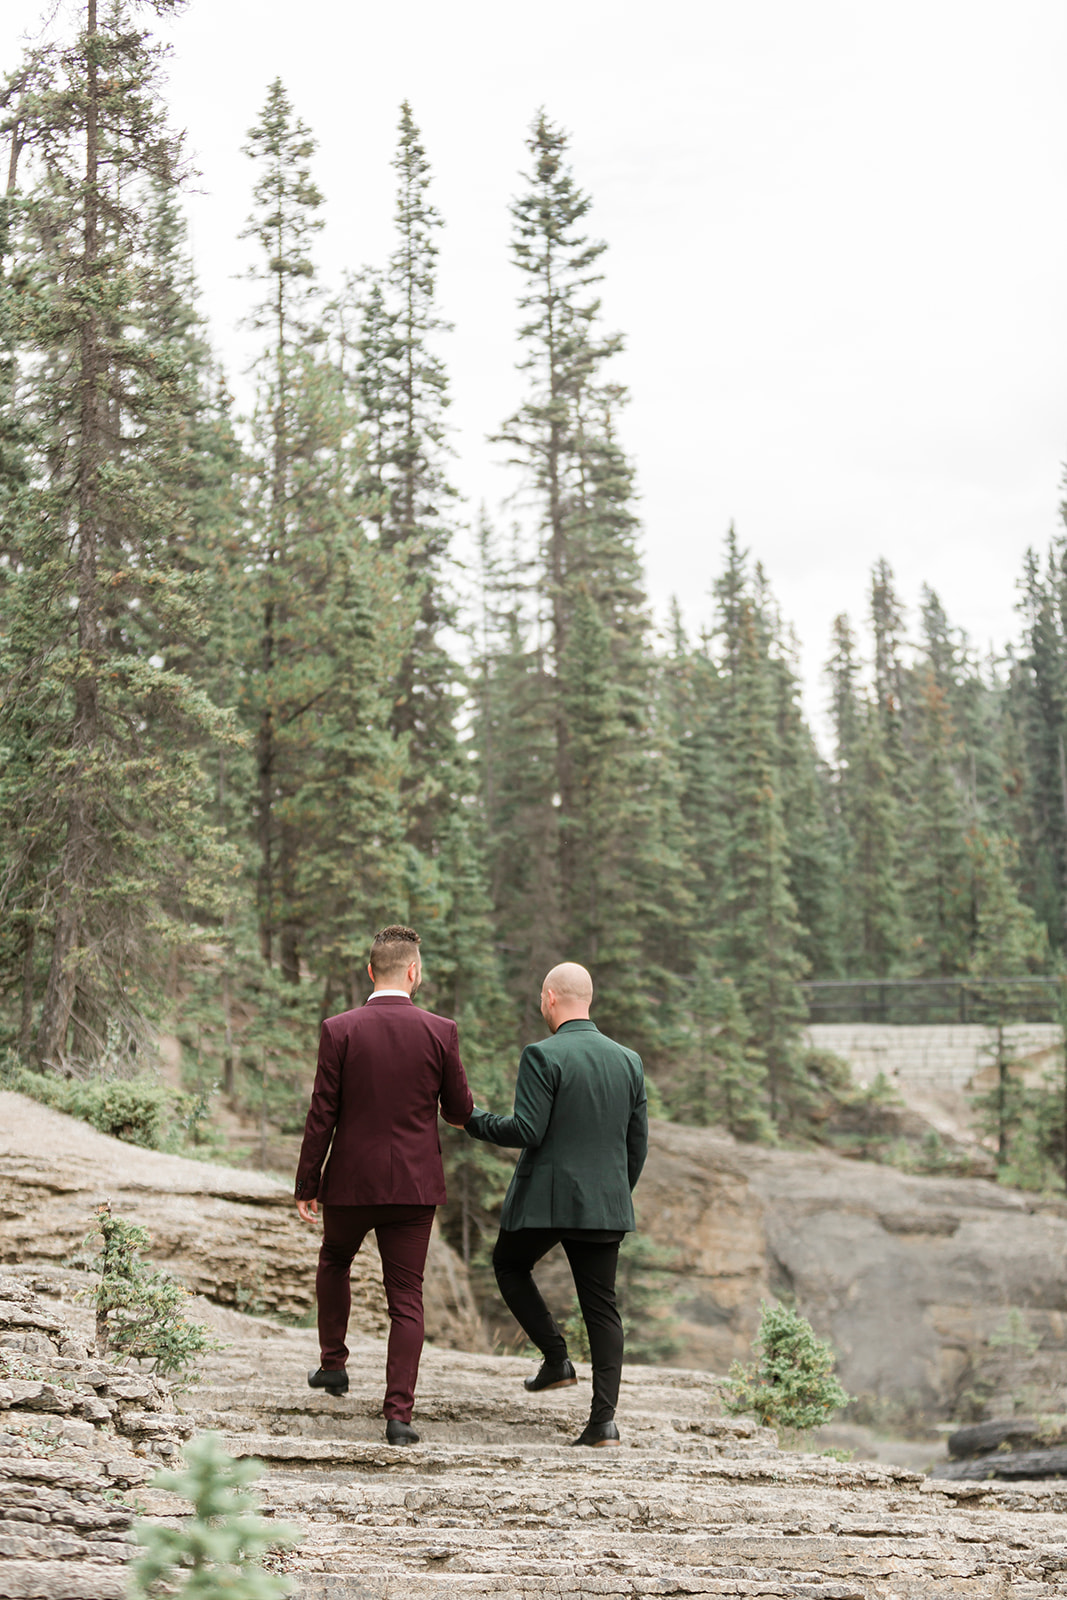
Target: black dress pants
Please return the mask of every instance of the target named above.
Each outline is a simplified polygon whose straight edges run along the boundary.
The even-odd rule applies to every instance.
[[[624,1343],[623,1327],[616,1303],[615,1284],[620,1238],[605,1243],[603,1233],[585,1239],[578,1230],[524,1229],[513,1231],[501,1230],[493,1252],[493,1264],[499,1289],[510,1311],[548,1362],[558,1365],[567,1358],[566,1341],[532,1278],[532,1267],[555,1245],[561,1242],[568,1259],[589,1340],[593,1377],[593,1398],[590,1419],[594,1424],[614,1420],[620,1385]]]

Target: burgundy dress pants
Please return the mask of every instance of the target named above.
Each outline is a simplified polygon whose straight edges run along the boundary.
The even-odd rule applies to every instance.
[[[383,1409],[385,1419],[410,1422],[424,1334],[422,1286],[423,1274],[435,1210],[433,1205],[323,1206],[322,1242],[316,1280],[321,1367],[325,1371],[344,1369],[348,1355],[346,1336],[351,1306],[350,1267],[368,1232],[374,1229],[380,1254],[390,1322],[387,1357],[386,1394]]]

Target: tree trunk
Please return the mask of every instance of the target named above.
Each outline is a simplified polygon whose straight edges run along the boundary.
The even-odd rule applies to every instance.
[[[997,1089],[997,1117],[998,1135],[996,1161],[998,1167],[1003,1166],[1007,1161],[1009,1137],[1007,1122],[1007,1090],[1008,1068],[1007,1054],[1004,1042],[1004,1028],[1002,1023],[997,1022],[996,1029]]]
[[[97,742],[99,717],[98,692],[100,637],[98,482],[102,451],[101,392],[104,376],[96,312],[87,311],[80,336],[78,471],[76,484],[78,527],[77,587],[79,668],[76,680],[73,743],[76,759],[72,775],[62,873],[63,886],[53,936],[52,955],[37,1041],[37,1056],[42,1065],[54,1066],[63,1054],[77,979],[75,956],[81,931],[81,903],[92,869],[95,833],[95,812],[83,788],[85,769]],[[86,169],[84,207],[82,281],[91,289],[96,273],[98,253],[98,134],[99,90],[94,45],[97,28],[97,0],[87,0],[87,40]]]
[[[18,1052],[21,1059],[27,1061],[31,1053],[33,1036],[34,992],[34,958],[36,938],[36,926],[31,922],[27,927],[23,964],[20,1027]]]
[[[282,977],[288,983],[295,985],[300,983],[299,929],[291,914],[295,894],[296,836],[290,823],[283,823],[281,830],[279,873],[282,908],[280,922],[280,961]]]
[[[257,828],[259,855],[258,886],[260,947],[263,959],[269,966],[273,955],[274,885],[273,860],[273,809],[275,749],[273,715],[270,705],[270,678],[274,657],[273,622],[273,603],[268,601],[264,608],[263,631],[261,647],[264,690],[267,701],[261,716],[257,739],[257,758],[259,793]]]

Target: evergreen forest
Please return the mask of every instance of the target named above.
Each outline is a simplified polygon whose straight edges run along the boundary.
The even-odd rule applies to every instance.
[[[1067,933],[1067,534],[1028,558],[1020,575],[1018,635],[993,657],[978,653],[930,589],[909,615],[885,560],[871,574],[866,614],[837,617],[825,654],[833,744],[820,748],[802,712],[796,640],[740,530],[708,529],[722,556],[700,630],[653,618],[644,592],[634,465],[620,442],[619,334],[603,324],[598,293],[608,261],[565,129],[538,111],[510,217],[518,363],[524,396],[495,439],[523,494],[523,516],[499,525],[459,497],[450,479],[449,326],[435,290],[443,221],[414,107],[398,108],[394,249],[387,259],[326,282],[315,254],[327,202],[315,184],[315,133],[277,79],[247,135],[246,325],[255,335],[254,404],[239,414],[199,304],[181,204],[188,159],[167,115],[161,45],[146,25],[175,3],[83,0],[79,30],[14,64],[0,94],[6,192],[0,202],[0,1047],[21,1072],[118,1080],[153,1070],[161,1031],[180,1039],[189,1088],[261,1106],[289,1132],[301,1128],[321,1019],[365,998],[367,946],[376,927],[411,922],[423,938],[425,1004],[455,1017],[477,1100],[507,1108],[518,1044],[540,1033],[540,978],[561,958],[592,968],[598,1025],[642,1053],[663,1114],[766,1141],[809,1137],[841,1068],[805,1045],[808,979],[1001,979],[1059,972]],[[448,1146],[468,1222],[490,1212],[502,1183],[497,1158],[458,1139]],[[1062,1098],[1046,1133],[1052,1149],[1064,1139]],[[478,559],[461,572],[454,548],[461,535]]]

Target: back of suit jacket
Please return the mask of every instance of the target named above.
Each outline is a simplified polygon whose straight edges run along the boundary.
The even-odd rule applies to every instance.
[[[526,1228],[631,1231],[635,1225],[631,1193],[645,1162],[648,1139],[647,1098],[640,1056],[603,1035],[590,1019],[576,1019],[563,1023],[552,1038],[527,1046],[520,1060],[513,1115],[509,1117],[476,1111],[466,1126],[469,1135],[506,1147],[522,1149],[504,1204],[500,1227],[512,1231]]]
[[[404,995],[379,995],[361,1007],[327,1019],[322,1028],[316,1077],[297,1171],[296,1198],[334,1205],[441,1204],[447,1199],[437,1126],[438,1105],[448,1121],[463,1123],[474,1105],[459,1054],[457,1027],[453,1021],[419,1009]],[[332,1137],[333,1143],[324,1171],[323,1164]]]

